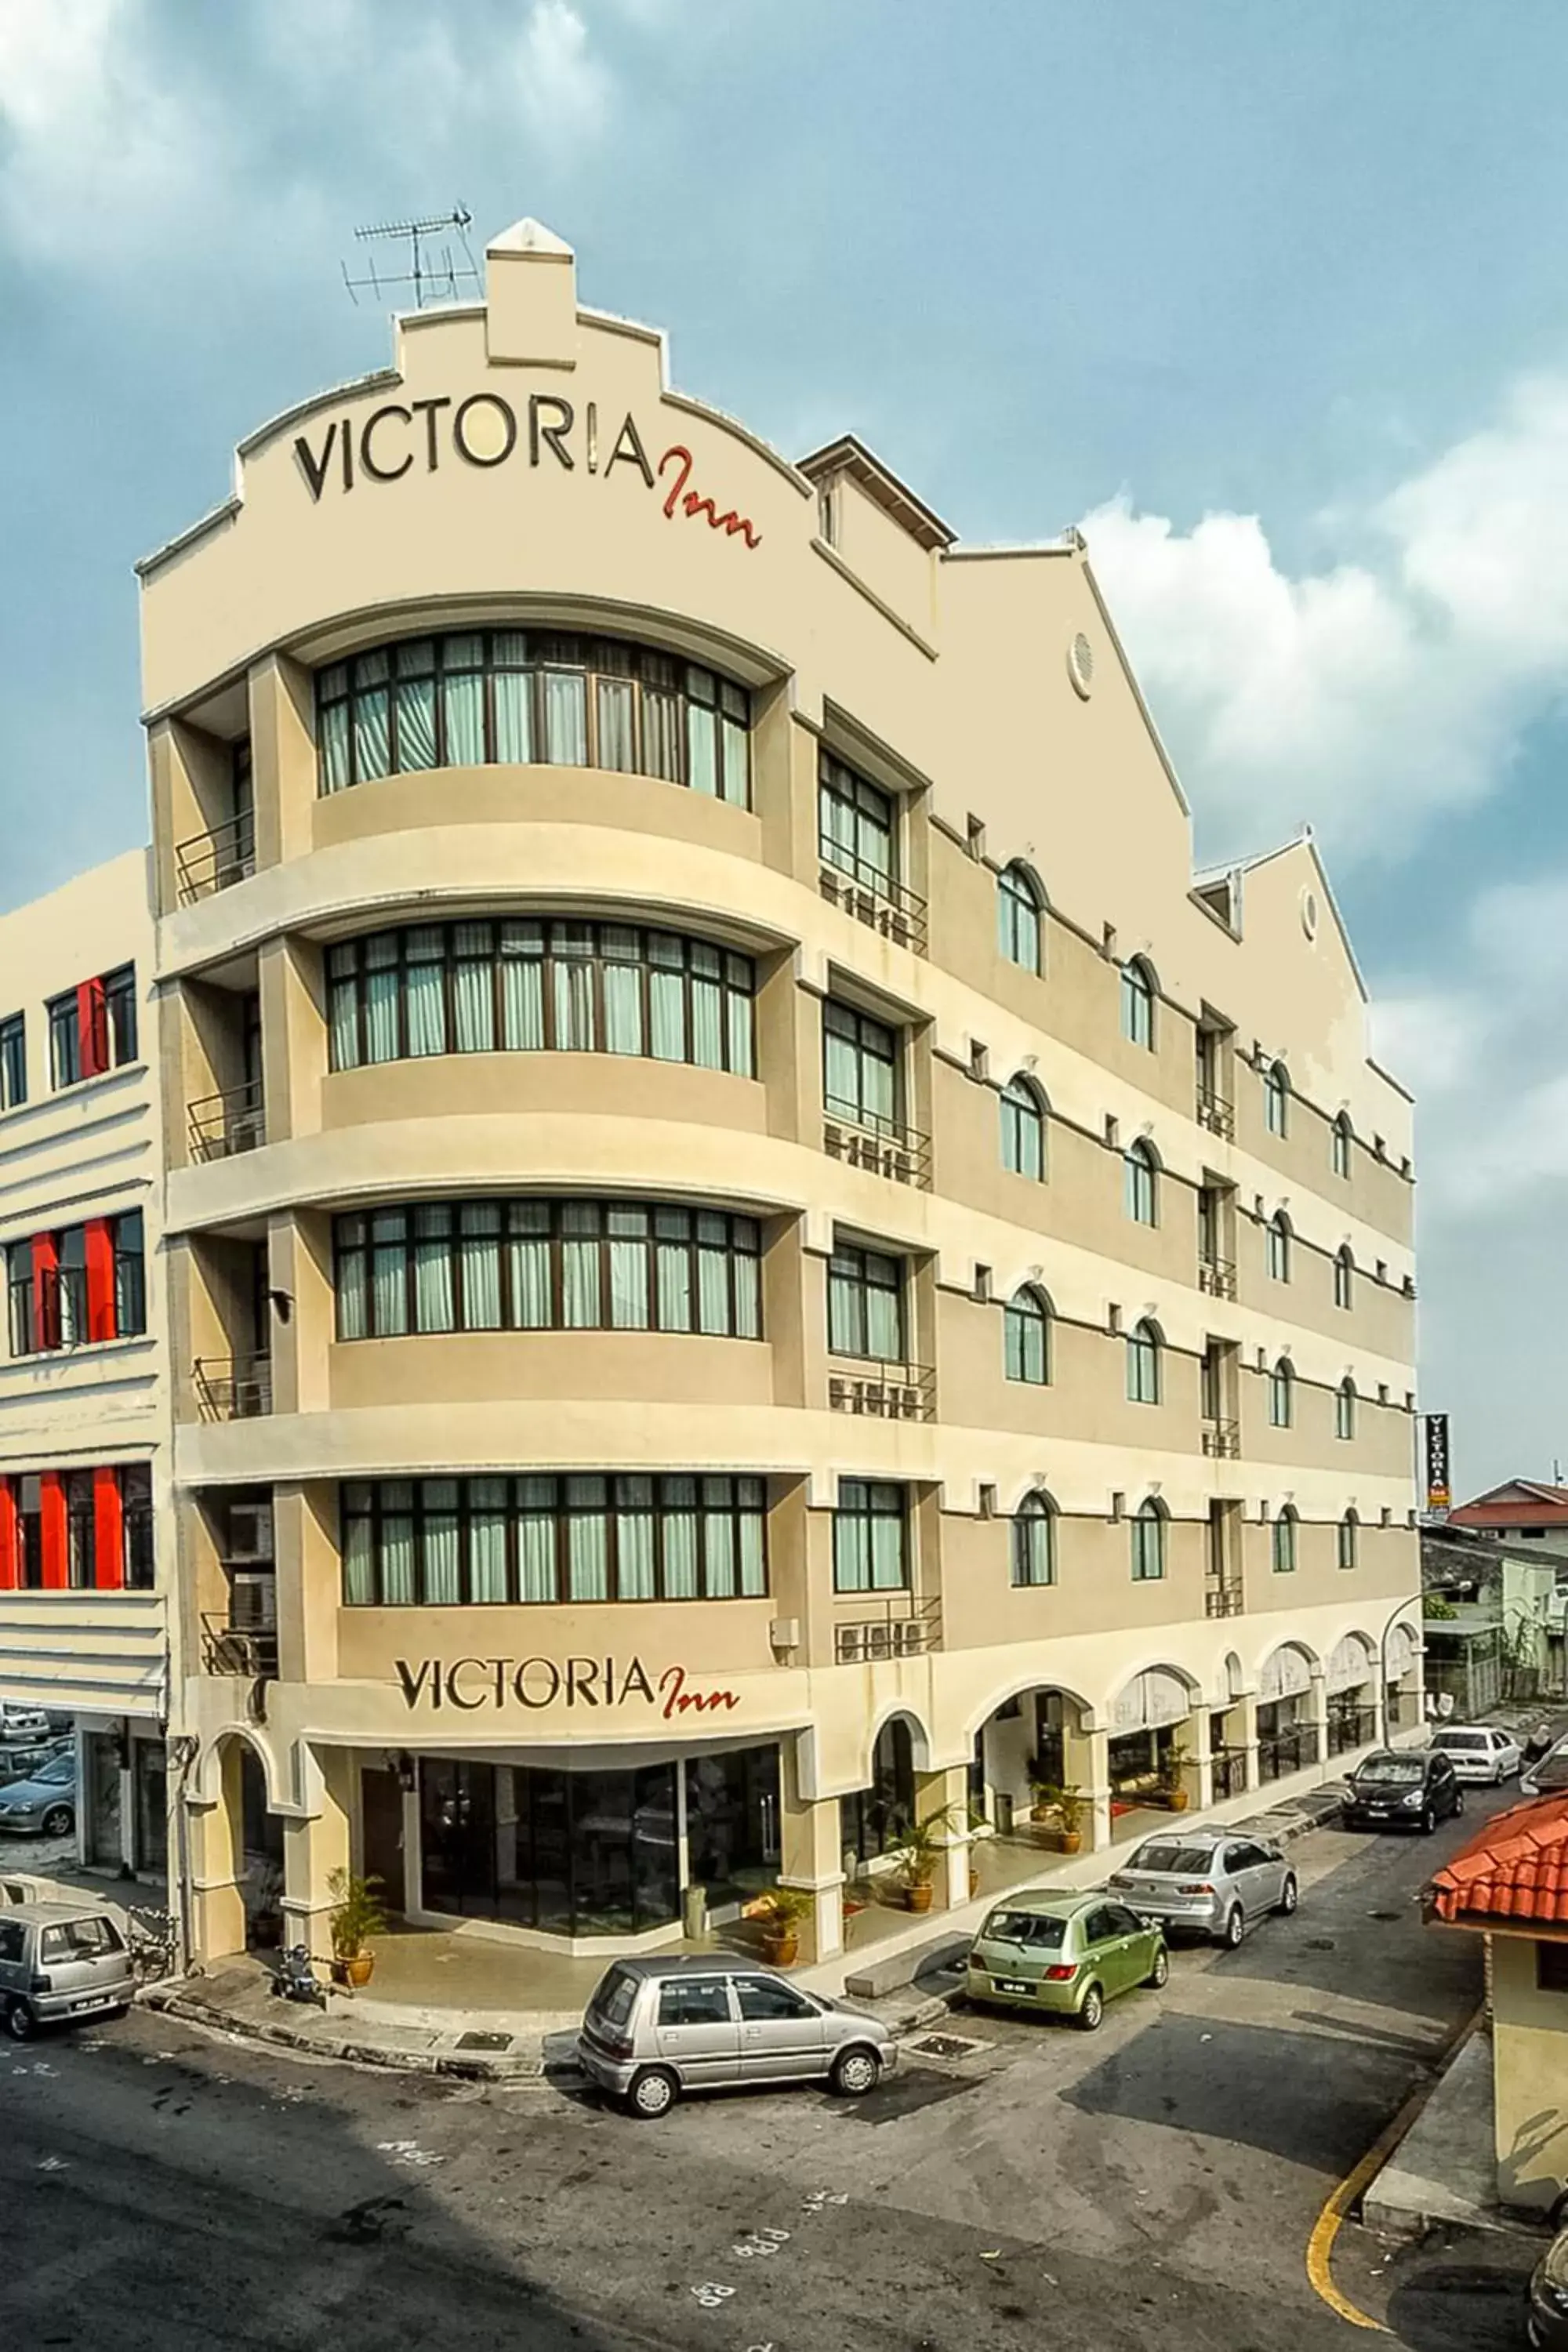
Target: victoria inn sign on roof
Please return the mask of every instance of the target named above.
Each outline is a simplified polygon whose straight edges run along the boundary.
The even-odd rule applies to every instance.
[[[589,400],[582,409],[556,394],[533,394],[524,414],[500,394],[483,390],[457,402],[451,394],[382,404],[358,425],[347,415],[331,421],[314,446],[305,432],[294,437],[295,457],[313,503],[319,503],[331,484],[339,494],[349,494],[360,481],[386,485],[405,478],[418,466],[430,474],[438,470],[444,455],[470,467],[488,469],[516,461],[535,468],[547,462],[591,478],[637,481],[659,499],[666,519],[704,519],[711,529],[755,551],[762,538],[751,521],[690,485],[694,458],[685,445],[670,444],[655,461],[631,413],[626,413],[613,438],[601,434],[598,404]]]

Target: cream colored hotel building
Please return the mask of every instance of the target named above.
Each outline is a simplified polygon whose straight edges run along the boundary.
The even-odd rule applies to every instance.
[[[489,249],[486,301],[403,319],[395,367],[305,402],[242,445],[235,496],[142,565],[170,1170],[166,1202],[185,1677],[175,1716],[200,1744],[181,1780],[199,1951],[241,1940],[247,1856],[280,1858],[289,1927],[316,1937],[334,1867],[379,1871],[406,1915],[608,1951],[675,1938],[691,1885],[717,1915],[775,1878],[814,1894],[816,1957],[841,1948],[846,1899],[907,1820],[947,1808],[954,1840],[938,1900],[963,1900],[967,1805],[1005,1833],[1039,1777],[1081,1786],[1095,1846],[1127,1833],[1162,1768],[1199,1804],[1257,1810],[1259,1781],[1308,1781],[1420,1703],[1413,1517],[1410,1100],[1367,1056],[1365,994],[1311,842],[1194,878],[1188,812],[1078,541],[971,550],[854,438],[791,463],[735,421],[670,389],[658,333],[578,305],[572,252],[529,222]]]

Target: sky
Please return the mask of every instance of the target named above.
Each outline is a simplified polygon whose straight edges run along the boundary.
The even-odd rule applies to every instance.
[[[668,329],[676,380],[795,454],[854,429],[969,541],[1037,540],[1079,521],[1195,814],[1201,858],[1251,853],[1312,823],[1373,991],[1374,1049],[1417,1093],[1422,1404],[1451,1412],[1458,1488],[1568,1466],[1568,1264],[1560,1239],[1568,1153],[1568,175],[1561,165],[1568,9],[1547,0],[0,0],[0,910],[145,837],[132,562],[228,493],[233,443],[272,412],[387,358],[385,310],[344,290],[357,225],[468,205],[474,243],[531,214],[576,247],[584,299]]]

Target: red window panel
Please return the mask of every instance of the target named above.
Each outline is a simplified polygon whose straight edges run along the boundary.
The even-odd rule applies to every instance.
[[[111,1221],[95,1218],[85,1224],[85,1247],[88,1339],[93,1341],[109,1340],[117,1337],[114,1257]]]
[[[119,1590],[124,1581],[123,1512],[119,1470],[111,1465],[94,1468],[94,1584],[99,1590]]]
[[[43,1590],[67,1590],[68,1585],[67,1504],[63,1476],[58,1472],[46,1471],[40,1474],[40,1512]]]
[[[80,1066],[80,1075],[84,1078],[104,1073],[110,1066],[108,1012],[102,978],[94,978],[79,984],[76,992]]]
[[[13,1480],[0,1475],[0,1591],[17,1590],[19,1585],[19,1558],[16,1496]]]
[[[41,1351],[60,1346],[58,1248],[54,1234],[45,1234],[31,1237],[33,1294],[34,1346]]]

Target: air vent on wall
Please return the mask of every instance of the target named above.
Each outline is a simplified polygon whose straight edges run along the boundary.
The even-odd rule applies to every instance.
[[[1094,664],[1094,649],[1088,636],[1079,631],[1071,640],[1068,652],[1068,666],[1069,677],[1075,689],[1083,699],[1088,699],[1092,690]]]

